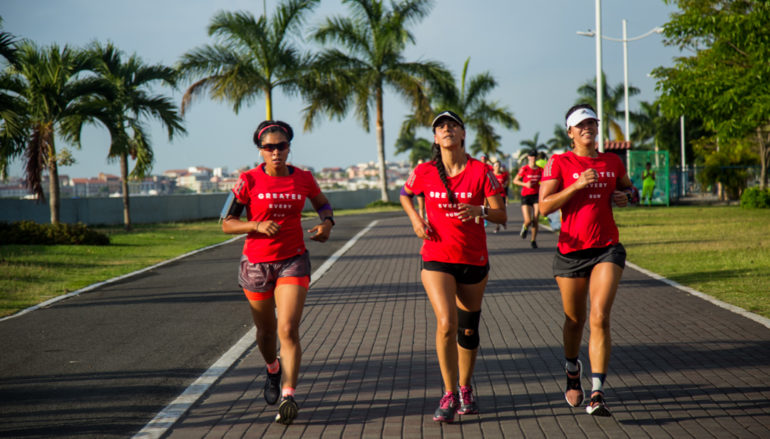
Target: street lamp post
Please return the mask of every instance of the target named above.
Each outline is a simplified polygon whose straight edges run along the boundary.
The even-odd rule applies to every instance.
[[[595,37],[597,41],[603,39],[620,42],[623,43],[624,90],[625,118],[625,134],[626,140],[629,140],[630,133],[629,100],[629,96],[628,89],[629,85],[628,76],[628,42],[638,40],[646,37],[654,33],[661,33],[664,28],[656,27],[645,33],[636,37],[630,38],[627,37],[627,19],[622,19],[622,38],[618,39],[601,35],[600,31],[594,32],[590,30],[586,32],[578,31],[577,34],[582,36]],[[599,117],[602,118],[602,106],[600,98],[603,94],[600,88],[599,75],[597,72],[597,102]],[[601,70],[601,50],[599,45],[597,45],[597,71]],[[600,151],[603,152],[603,143],[602,130],[600,130]],[[600,0],[597,0],[597,8],[600,7]],[[599,23],[599,17],[597,12],[597,23]]]

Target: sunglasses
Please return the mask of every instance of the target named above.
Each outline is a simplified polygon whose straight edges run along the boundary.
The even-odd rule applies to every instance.
[[[282,152],[288,149],[290,145],[288,141],[284,141],[282,142],[271,144],[263,144],[259,147],[270,152],[272,152],[276,150],[276,149],[281,152]]]

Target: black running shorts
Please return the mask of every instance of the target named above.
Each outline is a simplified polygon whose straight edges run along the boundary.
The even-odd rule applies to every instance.
[[[433,261],[422,261],[422,268],[425,270],[442,272],[452,275],[457,283],[470,285],[479,283],[486,277],[490,269],[489,263],[483,266],[479,266],[464,264],[449,263]]]
[[[568,253],[569,254],[561,254],[558,249],[553,261],[553,275],[556,277],[581,278],[587,278],[595,266],[600,263],[607,262],[613,263],[623,268],[625,267],[626,252],[622,244],[618,243],[607,247],[586,249]]]
[[[522,200],[521,204],[523,205],[527,205],[532,206],[539,203],[539,195],[537,194],[531,194],[533,195],[522,196]]]

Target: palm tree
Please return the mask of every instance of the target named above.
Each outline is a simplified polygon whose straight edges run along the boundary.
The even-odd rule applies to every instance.
[[[420,160],[427,161],[431,159],[432,155],[432,141],[424,138],[416,138],[415,127],[413,124],[410,127],[402,125],[402,129],[395,144],[395,154],[400,154],[409,151],[409,160],[412,166],[415,166]]]
[[[23,102],[17,97],[24,85],[13,75],[4,69],[0,73],[0,180],[7,179],[7,169],[10,158],[17,155],[23,150],[25,135],[23,128],[26,124],[23,120]],[[14,35],[0,30],[0,56],[6,60],[2,63],[6,66],[16,64],[16,41]],[[2,18],[0,18],[0,26],[2,23]]]
[[[572,141],[567,134],[566,128],[562,125],[557,124],[554,126],[553,137],[546,142],[548,146],[547,152],[550,154],[560,150],[565,150],[569,149]]]
[[[308,62],[288,40],[300,32],[304,15],[318,4],[320,0],[287,0],[279,5],[271,19],[264,16],[257,18],[247,12],[220,12],[214,16],[208,28],[208,34],[219,38],[219,44],[202,46],[184,54],[177,67],[186,79],[194,80],[183,96],[181,107],[183,115],[195,96],[208,91],[213,99],[232,103],[234,113],[238,113],[242,105],[251,103],[261,96],[265,97],[266,119],[273,119],[272,103],[274,90],[279,88],[288,93],[297,93],[302,82],[302,73]]]
[[[369,132],[371,107],[374,107],[381,192],[381,200],[389,202],[385,165],[383,101],[385,86],[389,86],[399,94],[408,99],[419,119],[429,118],[430,108],[424,89],[429,86],[439,89],[451,83],[451,76],[440,63],[432,61],[405,62],[403,53],[409,43],[415,43],[414,37],[406,26],[426,16],[431,2],[427,0],[407,0],[392,4],[388,11],[380,0],[342,0],[352,11],[349,17],[328,18],[314,33],[314,39],[321,43],[335,43],[341,48],[329,48],[319,54],[313,68],[317,73],[318,89],[306,91],[305,96],[309,103],[305,109],[305,129],[311,129],[318,115],[323,112],[340,117],[354,104],[356,116],[365,130]]]
[[[470,146],[471,153],[475,155],[482,153],[488,157],[500,154],[500,137],[496,132],[493,124],[498,123],[511,130],[519,130],[518,122],[507,108],[500,106],[498,102],[485,100],[486,96],[497,86],[497,82],[489,72],[485,72],[470,78],[467,75],[470,58],[468,56],[463,67],[459,87],[453,87],[450,93],[442,93],[439,89],[433,97],[434,109],[438,111],[451,110],[462,117],[466,127],[475,131],[474,141]]]
[[[26,186],[37,195],[38,200],[45,200],[45,195],[42,186],[42,174],[47,168],[49,179],[49,202],[51,223],[55,224],[59,223],[59,210],[60,202],[58,165],[61,158],[57,153],[55,142],[56,133],[79,148],[79,133],[76,122],[84,117],[90,111],[84,100],[93,95],[104,95],[108,92],[96,78],[78,75],[89,69],[90,61],[82,51],[54,45],[42,49],[30,42],[25,42],[19,47],[17,64],[9,68],[19,87],[17,98],[23,115],[24,125],[23,129],[27,137],[23,151],[25,163]],[[18,148],[17,153],[23,152]]]
[[[625,109],[621,108],[624,98],[624,84],[619,84],[611,88],[606,80],[603,83],[603,114],[599,116],[602,122],[601,124],[608,138],[611,130],[613,140],[628,140],[621,127],[616,121],[624,119]],[[577,91],[580,96],[576,103],[589,103],[595,108],[597,107],[596,100],[596,80],[592,82],[588,82],[579,87]],[[629,86],[628,91],[629,97],[637,95],[641,92],[637,87]],[[633,113],[629,112],[629,116],[637,116]]]
[[[130,177],[137,178],[144,178],[152,168],[153,154],[151,142],[142,119],[149,117],[159,120],[166,128],[169,140],[176,134],[186,133],[176,106],[170,98],[152,93],[152,88],[156,84],[176,85],[176,72],[172,68],[161,65],[147,65],[135,54],[124,61],[122,52],[111,44],[103,45],[95,42],[88,50],[94,62],[92,69],[111,91],[109,98],[94,97],[88,101],[98,115],[84,120],[91,122],[98,120],[109,130],[111,138],[108,160],[120,160],[124,218],[124,226],[127,231],[131,229],[130,209],[128,181]],[[129,156],[136,161],[130,176],[128,170]]]
[[[521,140],[520,145],[526,147],[519,150],[519,154],[517,160],[520,164],[526,161],[529,152],[533,150],[536,154],[541,151],[549,151],[548,145],[540,142],[539,137],[539,133],[537,131],[532,139]]]

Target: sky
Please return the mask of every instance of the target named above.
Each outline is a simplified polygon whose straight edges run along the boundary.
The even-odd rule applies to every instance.
[[[499,84],[486,98],[507,108],[521,125],[515,132],[498,126],[503,152],[516,154],[522,147],[521,142],[538,134],[542,142],[552,138],[555,125],[562,125],[565,112],[578,98],[577,88],[596,77],[595,38],[578,35],[577,31],[595,29],[595,0],[435,0],[429,16],[410,28],[417,42],[405,50],[405,61],[430,60],[439,61],[459,79],[463,64],[470,56],[469,77],[488,71]],[[135,53],[147,64],[175,65],[185,52],[216,41],[206,33],[211,18],[220,10],[271,14],[277,0],[1,0],[0,9],[4,31],[44,46],[52,44],[83,46],[93,41],[112,42],[127,55]],[[169,141],[159,121],[148,121],[155,158],[152,174],[195,166],[233,170],[254,164],[260,159],[251,139],[255,128],[266,116],[263,97],[235,114],[229,104],[212,101],[207,95],[194,101],[184,118],[187,134]],[[323,118],[311,132],[302,131],[302,98],[274,94],[274,118],[286,121],[295,128],[290,161],[319,170],[325,167],[343,167],[378,160],[374,122],[367,133],[352,112],[342,121]],[[626,19],[629,40],[665,23],[676,9],[660,0],[603,0],[602,5],[602,34],[617,39],[622,37],[622,19]],[[653,102],[657,96],[655,79],[648,74],[658,66],[671,66],[679,54],[677,48],[663,45],[663,35],[656,34],[628,43],[629,83],[642,91],[630,100],[631,111],[638,110],[640,101]],[[72,177],[96,177],[100,172],[119,175],[119,163],[106,161],[109,137],[105,129],[93,125],[83,131],[81,149],[63,145],[71,149],[77,164],[61,168],[58,173]],[[394,145],[401,123],[410,112],[406,102],[392,90],[386,88],[384,106],[386,161],[408,160],[407,154],[394,155]],[[308,41],[307,34],[326,17],[346,14],[349,9],[338,0],[324,0],[307,18],[305,33],[296,36],[296,45],[312,52],[323,47]],[[612,87],[623,83],[623,44],[604,40],[602,62],[606,82]],[[178,90],[156,89],[179,103],[189,83],[182,83]],[[11,163],[10,176],[22,176],[23,169],[20,159]],[[427,128],[417,133],[420,137],[431,138]],[[472,143],[473,131],[468,131],[468,143]]]

